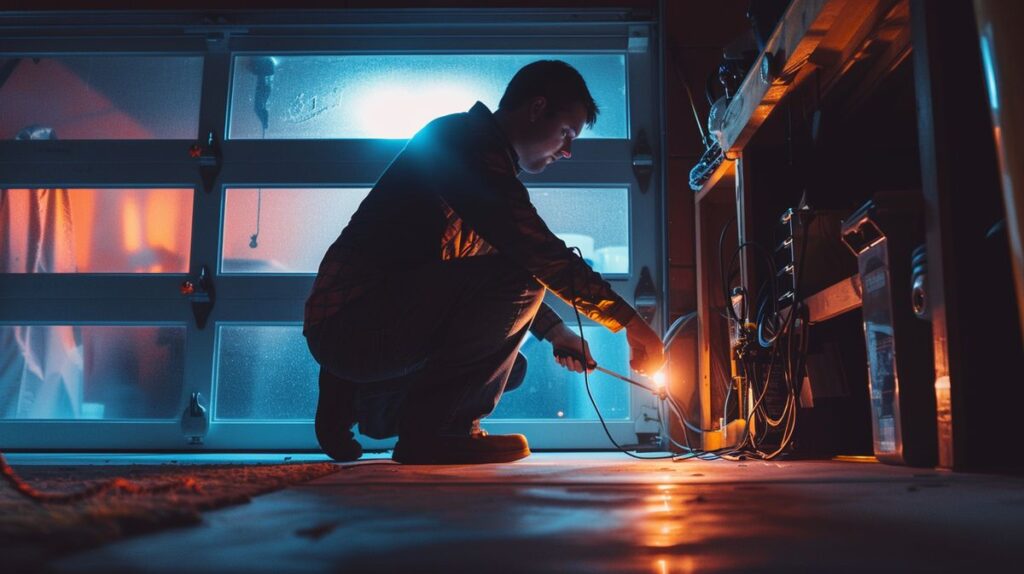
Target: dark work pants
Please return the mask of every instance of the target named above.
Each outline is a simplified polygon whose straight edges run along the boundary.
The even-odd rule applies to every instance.
[[[543,299],[544,288],[529,274],[499,254],[444,261],[396,271],[389,276],[381,288],[358,299],[321,324],[307,330],[307,343],[325,374],[355,387],[355,411],[362,433],[375,438],[472,433],[479,420],[492,412],[509,382],[518,387],[525,375],[525,358],[517,352]]]

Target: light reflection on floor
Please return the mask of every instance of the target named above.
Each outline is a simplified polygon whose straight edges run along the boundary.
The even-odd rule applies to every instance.
[[[189,556],[189,572],[312,572],[635,573],[674,574],[698,572],[857,570],[939,570],[973,568],[1024,558],[1024,554],[1012,533],[1024,531],[1024,483],[1021,479],[837,462],[736,463],[699,461],[676,463],[635,461],[611,454],[540,454],[515,464],[478,467],[406,467],[381,461],[357,465],[304,485],[258,498],[251,504],[208,513],[204,525],[125,541],[54,563],[58,572],[181,572],[180,556]]]

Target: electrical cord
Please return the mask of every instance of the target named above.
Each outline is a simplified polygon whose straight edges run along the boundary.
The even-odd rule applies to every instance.
[[[734,454],[769,460],[784,452],[792,438],[796,423],[796,398],[803,383],[801,375],[806,359],[808,326],[806,320],[801,320],[799,332],[793,333],[793,327],[797,317],[803,310],[800,301],[800,285],[807,243],[802,244],[796,271],[794,292],[788,312],[780,326],[774,258],[769,250],[753,241],[743,242],[734,251],[728,267],[722,265],[725,233],[734,220],[730,220],[723,227],[719,240],[719,261],[727,310],[726,319],[738,320],[729,295],[728,277],[743,249],[754,249],[769,267],[768,285],[762,284],[758,291],[758,310],[755,318],[758,343],[764,348],[769,349],[768,368],[761,373],[750,355],[740,358],[740,365],[749,380],[756,399],[747,417],[742,439],[732,450],[719,452],[721,458],[729,458]],[[769,388],[775,378],[776,364],[781,364],[781,379],[786,391],[785,403],[780,414],[775,416],[768,412],[765,403]],[[763,450],[768,436],[772,431],[782,432],[778,448]],[[729,385],[723,405],[723,416],[727,417],[730,397],[733,385]],[[749,432],[756,420],[766,431],[755,436]]]
[[[723,257],[724,251],[724,243],[727,232],[731,224],[737,221],[737,216],[734,215],[724,224],[720,233],[718,244],[718,260],[723,292],[723,298],[727,313],[727,319],[730,318],[738,322],[742,323],[731,303],[731,298],[729,286],[732,277],[728,277]]]
[[[258,240],[260,232],[262,198],[262,186],[257,189],[257,210],[254,233],[250,236],[249,248],[254,249],[258,247]],[[265,140],[267,125],[264,121],[263,125],[261,139]]]
[[[693,459],[712,460],[720,458],[731,449],[723,449],[719,451],[706,451],[694,448],[689,442],[688,429],[701,434],[703,430],[691,424],[680,408],[667,385],[656,394],[685,426],[683,434],[686,444],[681,444],[671,437],[671,433],[667,433],[671,444],[686,452],[682,455],[674,454],[662,456],[641,456],[630,452],[616,441],[610,432],[593,395],[589,381],[589,370],[584,368],[584,384],[589,399],[608,439],[616,449],[631,457],[642,460],[661,460],[670,459],[680,461]],[[574,278],[570,274],[570,287],[572,303],[581,342],[580,354],[577,358],[584,362],[586,357],[586,342],[579,310],[576,303],[577,295]],[[691,313],[676,320],[666,333],[662,340],[663,345],[671,343],[685,325],[696,317],[696,313]],[[655,391],[647,386],[620,375],[610,373],[618,378],[650,391]],[[578,247],[574,247],[575,252],[582,260],[582,254]]]
[[[616,449],[631,457],[642,460],[661,460],[674,458],[675,455],[657,456],[643,456],[630,452],[616,441],[612,435],[601,413],[592,393],[589,381],[589,366],[586,362],[586,343],[581,319],[577,303],[577,293],[575,287],[575,280],[573,275],[570,271],[569,275],[572,304],[581,341],[580,350],[580,357],[583,363],[583,371],[585,387],[588,397],[597,415],[601,425],[608,439]],[[579,247],[574,247],[569,250],[574,250],[581,260],[583,259],[582,253]],[[646,388],[646,386],[638,383],[636,385]]]

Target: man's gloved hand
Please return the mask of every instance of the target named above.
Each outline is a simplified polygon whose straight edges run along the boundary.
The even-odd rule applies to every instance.
[[[625,325],[628,344],[630,348],[630,364],[631,368],[641,374],[652,375],[661,369],[665,361],[662,341],[655,331],[638,315]]]
[[[596,363],[590,353],[589,345],[568,327],[563,324],[552,328],[545,338],[552,344],[555,357],[558,363],[565,368],[573,372],[582,373],[584,369],[583,362],[578,358],[581,353],[581,345],[585,356],[588,371],[593,371]]]

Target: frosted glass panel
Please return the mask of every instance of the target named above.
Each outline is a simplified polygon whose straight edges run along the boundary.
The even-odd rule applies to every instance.
[[[220,344],[216,389],[215,417],[220,420],[312,420],[316,411],[319,367],[309,353],[300,326],[221,326],[219,330]],[[522,349],[529,362],[527,378],[518,390],[505,394],[491,418],[596,419],[584,389],[582,375],[563,370],[552,358],[550,344],[529,337]],[[585,334],[595,357],[603,366],[619,372],[628,372],[628,347],[623,333],[613,334],[600,327],[585,327]],[[605,418],[622,419],[629,417],[629,390],[626,384],[606,375],[593,372],[590,385]]]
[[[216,389],[215,417],[220,420],[241,419],[314,419],[317,403],[319,366],[310,354],[300,326],[221,326],[219,330],[220,342]]]
[[[490,419],[597,419],[586,392],[583,375],[565,370],[553,358],[551,344],[529,336],[521,349],[528,361],[527,375],[523,385],[514,391],[506,393]],[[598,364],[616,372],[629,373],[629,352],[624,330],[614,334],[599,326],[584,326],[584,335]],[[629,385],[606,374],[594,372],[589,375],[591,388],[604,419],[629,419]]]
[[[0,193],[0,272],[11,273],[187,273],[190,253],[193,189],[2,189]]]
[[[85,326],[73,325],[23,326],[0,325],[0,418],[7,420],[56,419],[173,419],[181,415],[186,326]]]
[[[0,70],[11,73],[0,86],[0,139],[58,139],[65,140],[88,139],[197,139],[203,57],[139,56],[75,56],[54,58],[42,57],[0,58]]]
[[[222,268],[223,273],[315,273],[324,254],[369,192],[367,188],[229,188],[226,195]],[[531,199],[550,228],[571,246],[579,246],[584,256],[596,271],[608,274],[625,274],[629,272],[629,200],[627,188],[531,188]]]
[[[625,57],[621,54],[551,55],[347,55],[239,56],[235,58],[232,85],[229,137],[235,139],[408,138],[435,117],[468,110],[478,99],[495,111],[508,82],[522,66],[539,59],[561,59],[572,65],[581,73],[601,111],[594,129],[585,129],[580,137],[626,138],[628,134]]]
[[[324,254],[349,221],[352,215],[369,192],[368,188],[232,188],[227,190],[226,196],[223,243],[222,273],[316,273]]]
[[[571,247],[579,247],[583,256],[591,265],[594,270],[606,274],[629,274],[629,201],[628,188],[530,188],[531,200],[550,229]]]

